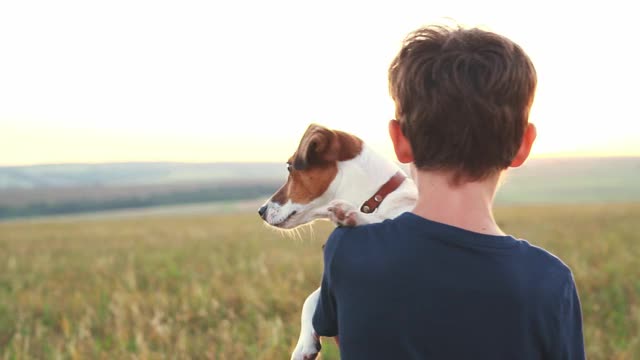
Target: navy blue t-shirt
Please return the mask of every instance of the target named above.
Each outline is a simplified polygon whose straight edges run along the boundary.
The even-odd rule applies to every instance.
[[[571,270],[561,261],[545,250],[510,236],[495,236],[477,233],[429,220],[412,213],[404,213],[395,219],[353,228],[337,228],[328,239],[324,253],[325,266],[320,298],[313,320],[314,329],[322,336],[339,336],[341,358],[345,360],[362,359],[585,359],[580,304]]]

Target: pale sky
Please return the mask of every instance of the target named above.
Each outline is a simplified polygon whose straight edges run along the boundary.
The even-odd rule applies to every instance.
[[[539,128],[533,156],[581,156],[640,155],[640,120],[638,104],[640,77],[637,14],[629,1],[555,1],[551,2],[485,1],[265,1],[23,1],[0,2],[0,165],[72,162],[139,161],[286,161],[310,121],[352,132],[391,157],[386,128],[394,113],[387,89],[387,68],[406,33],[424,24],[452,19],[464,25],[479,26],[501,33],[519,43],[531,57],[538,71],[539,87],[530,120]]]

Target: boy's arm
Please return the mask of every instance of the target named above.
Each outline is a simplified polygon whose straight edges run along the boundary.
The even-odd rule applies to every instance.
[[[580,360],[585,359],[585,355],[583,335],[582,318],[581,305],[572,274],[570,272],[569,278],[564,284],[559,297],[561,301],[559,308],[558,306],[559,313],[556,318],[558,332],[550,355],[552,359],[572,359]]]
[[[338,334],[337,317],[337,305],[334,293],[332,271],[332,266],[335,253],[339,240],[344,229],[338,227],[330,236],[325,245],[324,250],[324,268],[319,299],[313,318],[313,326],[318,336],[333,337]]]
[[[326,268],[323,276],[319,299],[313,318],[313,327],[318,336],[332,337],[337,335],[337,311],[335,299],[334,297],[327,278],[327,270]]]

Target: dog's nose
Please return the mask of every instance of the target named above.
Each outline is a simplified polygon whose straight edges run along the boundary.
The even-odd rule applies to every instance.
[[[259,214],[261,218],[265,219],[266,212],[267,210],[267,206],[265,205],[261,207],[260,207],[258,211],[258,215]]]

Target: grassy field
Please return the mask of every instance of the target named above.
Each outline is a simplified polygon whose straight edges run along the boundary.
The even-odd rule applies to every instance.
[[[296,341],[302,300],[317,286],[322,270],[321,246],[331,228],[328,223],[320,223],[292,238],[265,228],[254,214],[241,215],[201,215],[185,216],[0,223],[0,359],[286,359]],[[586,345],[590,359],[639,359],[640,352],[640,204],[615,205],[502,207],[497,215],[502,228],[558,254],[573,269],[583,304]],[[329,341],[325,341],[324,359],[338,359],[337,351]]]

